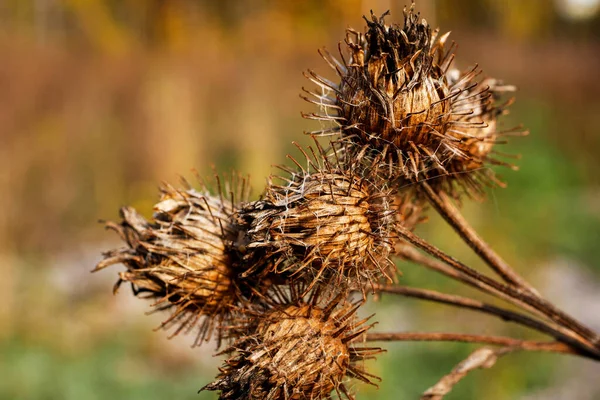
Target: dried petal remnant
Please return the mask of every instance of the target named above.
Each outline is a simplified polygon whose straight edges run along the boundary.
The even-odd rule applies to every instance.
[[[193,329],[200,321],[200,331],[197,343],[209,337],[215,324],[227,318],[237,295],[233,281],[232,258],[228,245],[237,234],[229,222],[233,210],[232,205],[218,197],[192,190],[180,191],[166,185],[162,190],[162,198],[155,208],[154,221],[148,222],[131,207],[121,208],[121,224],[107,223],[108,227],[114,229],[126,243],[127,247],[106,252],[105,259],[98,264],[96,270],[118,263],[124,264],[127,268],[126,272],[121,272],[115,290],[124,282],[130,282],[135,294],[155,299],[156,310],[174,309],[172,316],[163,323],[164,328],[179,325],[175,333]]]
[[[371,384],[373,376],[365,372],[359,362],[382,351],[378,348],[363,348],[354,346],[351,342],[371,326],[361,326],[365,321],[356,321],[355,312],[360,304],[339,304],[342,297],[338,297],[328,304],[319,308],[314,298],[306,302],[301,300],[275,305],[271,309],[248,320],[246,325],[237,328],[247,333],[225,353],[235,353],[226,363],[216,381],[208,385],[203,389],[221,391],[220,399],[266,399],[270,400],[289,399],[319,399],[330,398],[331,391],[352,398],[344,384],[345,377],[354,377]]]

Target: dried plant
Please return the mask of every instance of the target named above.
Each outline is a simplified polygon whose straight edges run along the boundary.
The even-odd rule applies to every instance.
[[[200,192],[193,189],[184,181],[185,190],[179,190],[166,184],[161,188],[161,198],[154,208],[153,222],[148,222],[131,207],[122,207],[121,212],[122,221],[118,224],[109,221],[106,227],[117,232],[128,247],[108,251],[104,255],[104,260],[97,264],[95,271],[100,270],[110,265],[121,263],[127,267],[127,271],[119,273],[119,278],[114,288],[114,292],[125,282],[130,282],[135,295],[156,300],[153,305],[157,311],[172,309],[171,315],[161,326],[165,328],[176,327],[174,335],[184,330],[190,331],[200,327],[196,343],[209,339],[214,327],[230,319],[233,306],[246,300],[256,288],[267,285],[266,281],[259,283],[238,278],[239,260],[236,245],[239,233],[232,217],[236,209],[234,202],[209,193],[205,186]],[[235,191],[242,197],[246,196],[243,182]]]
[[[480,82],[476,79],[482,72],[476,67],[462,74],[452,66],[454,45],[446,49],[449,33],[440,36],[437,29],[433,31],[412,9],[404,11],[404,25],[386,25],[384,19],[387,13],[380,17],[371,14],[371,20],[365,18],[368,28],[364,34],[349,28],[338,60],[325,49],[320,53],[340,78],[337,84],[309,70],[306,77],[319,86],[317,91],[305,91],[311,96],[305,100],[320,106],[321,114],[304,114],[305,118],[329,122],[332,126],[311,133],[317,135],[338,134],[346,149],[350,150],[348,158],[384,168],[388,178],[411,182],[429,180],[454,194],[457,186],[473,195],[481,195],[480,181],[487,183],[497,182],[491,170],[480,168],[486,163],[503,163],[491,157],[491,149],[497,138],[505,133],[496,131],[496,119],[510,102],[501,105],[496,102],[500,93],[514,89],[489,78]]]
[[[350,377],[371,384],[376,378],[365,371],[362,361],[382,351],[377,347],[365,347],[357,342],[396,341],[454,341],[485,344],[424,393],[422,399],[440,399],[473,369],[492,367],[499,357],[518,351],[539,351],[573,354],[600,362],[600,336],[546,299],[494,251],[467,222],[455,204],[463,192],[482,199],[485,185],[502,184],[486,166],[490,164],[511,165],[495,158],[494,146],[502,136],[523,134],[519,129],[499,131],[497,118],[504,113],[511,100],[502,102],[501,95],[515,89],[489,77],[481,79],[477,66],[463,73],[453,67],[454,45],[446,46],[449,34],[439,35],[411,8],[405,11],[403,25],[386,25],[383,17],[370,16],[365,34],[349,29],[338,59],[323,50],[322,56],[337,74],[340,82],[332,82],[310,71],[307,77],[321,88],[305,99],[320,106],[322,114],[309,114],[305,117],[333,124],[312,135],[337,135],[329,147],[299,147],[303,158],[292,158],[295,168],[280,167],[285,174],[272,176],[260,199],[248,202],[243,194],[247,189],[225,190],[242,196],[211,196],[204,187],[199,192],[187,187],[181,191],[165,185],[151,223],[127,206],[121,210],[122,223],[106,225],[118,232],[128,247],[107,252],[95,270],[117,263],[125,264],[126,271],[120,273],[116,288],[129,281],[137,294],[144,293],[156,300],[157,309],[174,309],[165,325],[180,324],[175,333],[199,327],[199,342],[214,330],[230,344],[222,353],[229,357],[215,381],[203,388],[220,392],[220,399],[326,399],[332,396],[354,398],[346,383]],[[372,327],[355,315],[370,293],[409,297],[479,312],[525,327],[550,337],[551,341],[535,341],[509,337],[443,332],[366,332]],[[415,226],[427,218],[427,206],[439,213],[495,274],[491,276],[462,263],[414,233]],[[393,255],[425,267],[498,300],[511,304],[507,307],[462,296],[396,284]],[[351,300],[356,292],[363,295],[357,303]]]
[[[328,285],[350,284],[353,288],[364,288],[366,283],[370,284],[380,281],[382,277],[392,282],[395,271],[394,263],[389,258],[394,239],[394,212],[391,190],[374,182],[370,173],[351,170],[328,155],[317,143],[317,151],[310,147],[311,157],[301,148],[304,162],[293,160],[299,170],[280,167],[286,175],[271,177],[262,199],[245,205],[237,215],[246,229],[244,241],[249,254],[247,275],[259,271],[281,275],[293,281],[301,280],[310,283],[308,290],[318,283]],[[269,264],[269,269],[265,270],[265,264]]]
[[[348,377],[356,378],[366,383],[373,384],[373,379],[379,379],[365,371],[361,362],[381,352],[380,348],[358,346],[353,342],[372,326],[365,324],[367,319],[357,321],[356,312],[363,301],[351,303],[346,300],[346,293],[341,292],[334,296],[315,290],[308,293],[305,287],[293,284],[286,288],[275,290],[260,305],[247,310],[244,317],[227,331],[238,340],[222,353],[233,354],[226,362],[215,382],[208,385],[203,389],[221,391],[221,399],[313,399],[329,398],[332,391],[349,398],[353,397],[344,383]]]

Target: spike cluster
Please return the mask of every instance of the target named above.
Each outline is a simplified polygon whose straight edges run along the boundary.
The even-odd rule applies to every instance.
[[[411,9],[404,12],[404,26],[384,24],[386,13],[380,18],[372,14],[365,34],[349,29],[344,42],[345,48],[340,47],[340,61],[325,50],[320,53],[330,67],[334,69],[340,80],[337,84],[309,70],[307,77],[320,88],[316,91],[306,91],[310,96],[306,100],[319,106],[321,114],[305,114],[305,118],[331,122],[331,127],[310,133],[318,135],[340,134],[340,140],[349,151],[348,161],[358,160],[369,165],[377,165],[387,172],[385,179],[397,180],[401,183],[428,180],[451,192],[456,192],[456,183],[471,194],[480,194],[479,180],[487,182],[495,180],[490,173],[477,173],[485,163],[499,163],[489,157],[492,146],[500,134],[496,129],[496,117],[504,112],[506,104],[496,105],[498,94],[513,89],[489,78],[480,82],[476,79],[482,72],[476,67],[462,74],[452,67],[454,45],[446,46],[449,33],[439,36],[439,30],[434,30]]]
[[[376,378],[364,371],[361,362],[382,351],[381,349],[356,346],[353,342],[372,326],[364,325],[367,320],[357,321],[356,312],[362,302],[350,303],[344,300],[345,295],[339,295],[329,300],[316,290],[305,296],[298,293],[306,291],[293,289],[286,295],[281,293],[277,298],[268,299],[268,306],[259,313],[247,312],[245,318],[233,329],[238,340],[223,353],[234,354],[225,364],[216,380],[202,389],[221,391],[220,399],[265,399],[269,400],[288,399],[328,399],[333,390],[341,397],[353,398],[344,383],[351,376],[371,385]]]
[[[482,195],[480,182],[492,185],[504,186],[504,183],[497,179],[491,169],[485,168],[487,164],[496,165],[502,165],[517,170],[516,166],[502,161],[492,156],[494,152],[493,148],[500,136],[511,134],[526,134],[517,130],[499,132],[497,117],[508,113],[507,107],[513,102],[512,97],[503,103],[499,103],[505,93],[515,91],[515,86],[505,85],[500,81],[492,78],[483,79],[480,83],[468,85],[470,81],[464,79],[460,71],[452,68],[447,74],[448,82],[459,94],[453,104],[453,111],[455,115],[457,126],[463,124],[461,129],[455,128],[447,132],[461,142],[458,148],[459,156],[451,159],[447,162],[445,169],[449,176],[445,179],[439,179],[438,186],[451,193],[453,181],[457,182],[471,194]]]
[[[201,192],[192,189],[178,190],[166,184],[161,190],[162,194],[160,201],[155,205],[153,221],[149,222],[130,207],[121,208],[122,223],[117,224],[110,222],[106,226],[116,231],[128,246],[106,252],[103,260],[97,265],[95,271],[120,262],[128,268],[125,272],[120,272],[115,291],[125,282],[131,283],[134,294],[153,299],[156,310],[174,310],[169,318],[161,325],[165,328],[177,326],[175,333],[192,330],[200,326],[197,343],[209,339],[215,325],[227,321],[231,315],[231,306],[242,302],[248,292],[247,286],[265,286],[236,279],[236,252],[234,244],[239,234],[231,218],[235,210],[233,203],[218,196],[211,196],[205,189]]]
[[[209,194],[205,187],[199,192],[189,188],[179,190],[165,186],[150,223],[128,206],[121,210],[122,223],[107,223],[126,242],[127,247],[106,252],[97,270],[116,263],[123,263],[128,270],[120,273],[116,288],[124,282],[130,282],[136,293],[155,299],[157,310],[175,309],[163,326],[179,325],[174,334],[200,326],[197,344],[209,337],[216,327],[219,338],[234,344],[225,352],[235,353],[217,380],[206,389],[221,391],[221,398],[253,399],[265,396],[270,399],[299,398],[327,398],[333,390],[351,397],[342,382],[349,376],[371,383],[370,376],[356,363],[380,349],[359,349],[349,343],[366,330],[354,315],[360,303],[350,304],[348,298],[352,290],[366,294],[367,286],[384,278],[393,279],[395,267],[390,257],[394,245],[396,216],[392,201],[394,195],[388,187],[375,183],[376,173],[350,169],[339,161],[331,150],[325,150],[316,142],[316,150],[310,147],[301,150],[306,167],[294,159],[298,170],[280,166],[286,175],[271,178],[260,200],[236,202]]]
[[[315,140],[314,147],[299,148],[303,158],[288,157],[296,164],[294,168],[280,167],[284,173],[270,178],[261,198],[249,203],[244,182],[239,180],[236,190],[219,190],[217,197],[205,189],[163,187],[152,221],[147,221],[129,206],[121,209],[121,223],[107,223],[127,243],[125,248],[109,251],[95,269],[118,263],[126,265],[114,289],[129,281],[136,295],[143,294],[155,300],[156,309],[174,311],[164,326],[180,325],[174,333],[199,327],[198,343],[208,338],[216,328],[219,339],[227,340],[229,358],[216,380],[204,389],[220,391],[220,399],[329,399],[332,393],[352,399],[345,383],[351,377],[371,384],[374,377],[365,371],[361,362],[382,350],[353,344],[369,327],[355,315],[374,283],[397,278],[392,257],[399,243],[398,226],[413,230],[424,218],[425,201],[414,184],[426,179],[434,187],[457,196],[459,187],[472,194],[481,194],[481,184],[498,181],[485,165],[503,163],[492,158],[493,146],[502,133],[497,130],[497,119],[509,104],[497,105],[501,95],[513,88],[490,78],[478,81],[478,67],[462,73],[453,67],[453,46],[446,47],[448,35],[440,35],[410,9],[404,13],[404,24],[389,26],[372,14],[364,35],[349,28],[339,60],[327,52],[321,54],[341,79],[337,84],[309,71],[308,78],[321,88],[305,99],[320,106],[322,113],[305,116],[334,124],[314,135],[340,135],[326,150]],[[350,299],[353,292],[363,293],[362,301],[354,304]]]
[[[391,281],[395,271],[393,262],[389,258],[393,241],[394,220],[393,197],[390,190],[376,185],[365,172],[359,174],[330,159],[324,150],[320,149],[311,158],[305,151],[306,168],[296,161],[299,170],[284,169],[289,177],[278,177],[282,184],[270,182],[261,200],[246,204],[237,215],[244,225],[246,247],[259,262],[248,260],[248,274],[256,271],[281,275],[310,283],[309,289],[316,284],[349,284],[353,287],[364,291],[364,284],[377,282],[383,277]],[[271,260],[265,269],[265,259]]]

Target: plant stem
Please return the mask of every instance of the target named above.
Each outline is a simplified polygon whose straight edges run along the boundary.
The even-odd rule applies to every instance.
[[[504,293],[484,283],[470,277],[458,271],[442,262],[437,259],[431,258],[420,252],[408,243],[397,247],[397,255],[409,261],[416,263],[440,273],[450,278],[469,285],[482,292],[507,301],[540,317],[547,318],[543,313],[527,304]]]
[[[549,319],[546,315],[519,299],[508,295],[505,293],[490,286],[483,282],[474,279],[448,266],[442,262],[426,256],[418,251],[411,245],[407,244],[398,248],[398,254],[407,260],[411,261],[443,274],[451,278],[471,286],[485,293],[513,304],[523,310],[527,310],[533,314],[544,318],[544,320],[537,320],[521,314],[523,316],[544,325],[548,331],[546,333],[550,334],[558,340],[568,344],[585,352],[593,354],[593,358],[600,356],[600,350],[587,340],[569,329]],[[476,301],[471,299],[465,298],[465,300]],[[549,332],[554,332],[559,335],[555,335]],[[434,301],[434,299],[427,299]]]
[[[370,333],[366,335],[366,341],[371,342],[384,341],[388,342],[393,341],[446,341],[468,343],[480,343],[494,345],[507,346],[522,350],[531,351],[538,351],[558,353],[580,355],[593,358],[586,354],[583,354],[577,350],[563,343],[557,342],[547,342],[520,340],[508,337],[497,336],[449,333],[443,332],[399,332],[395,333]],[[598,356],[594,359],[600,360]]]
[[[508,283],[524,289],[534,294],[539,297],[538,291],[519,275],[482,239],[452,203],[448,196],[443,192],[436,193],[427,182],[420,182],[420,186],[433,206],[438,212],[474,252],[488,264],[502,279]]]
[[[394,285],[375,285],[374,288],[377,292],[396,294],[445,304],[472,310],[496,316],[505,321],[511,321],[551,336],[559,341],[567,344],[573,347],[580,348],[582,344],[571,336],[552,326],[546,322],[535,319],[522,314],[479,301],[470,298],[438,292],[431,290]],[[591,351],[587,347],[581,351]]]
[[[491,348],[487,347],[483,347],[476,350],[465,359],[456,365],[451,372],[440,379],[436,384],[425,391],[419,400],[440,400],[453,389],[454,386],[470,372],[479,368],[491,368],[501,356],[511,353],[519,349],[512,347]]]
[[[412,244],[467,276],[509,296],[509,297],[517,299],[539,311],[553,321],[571,330],[579,335],[587,341],[589,346],[595,349],[599,354],[598,344],[600,341],[598,335],[593,331],[583,325],[548,302],[526,291],[519,290],[513,286],[506,285],[496,281],[465,265],[419,237],[401,225],[397,225],[397,231],[400,236]]]

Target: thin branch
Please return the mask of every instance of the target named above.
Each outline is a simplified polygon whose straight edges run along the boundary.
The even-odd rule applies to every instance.
[[[427,182],[421,182],[420,186],[433,206],[438,212],[467,244],[479,256],[499,275],[508,283],[527,290],[539,297],[538,291],[523,278],[515,272],[513,268],[500,257],[477,233],[468,222],[456,208],[446,194],[442,192],[436,193]]]
[[[582,355],[581,353],[566,344],[558,342],[549,342],[531,341],[515,339],[510,337],[452,333],[440,332],[399,332],[397,333],[368,333],[366,336],[366,341],[371,342],[386,341],[384,342],[399,341],[443,341],[467,343],[478,343],[513,347],[520,350],[559,353],[565,354]],[[595,358],[600,360],[600,357]]]
[[[527,310],[533,314],[544,318],[544,323],[550,328],[571,339],[568,341],[564,341],[572,344],[573,346],[592,353],[600,355],[600,351],[594,347],[591,343],[584,339],[579,335],[548,318],[545,314],[519,299],[508,295],[505,293],[490,286],[485,283],[472,278],[458,271],[438,260],[429,257],[417,250],[411,244],[407,244],[397,248],[397,254],[405,259],[421,265],[461,282],[476,288],[482,292],[504,300],[518,307],[523,310]]]
[[[425,289],[394,285],[375,285],[374,290],[380,292],[395,294],[431,301],[468,309],[495,316],[500,318],[504,321],[511,321],[551,336],[557,340],[576,348],[581,348],[581,343],[569,335],[556,328],[545,321],[540,321],[522,314],[469,298]],[[588,350],[587,348],[581,350]]]
[[[401,225],[397,225],[397,232],[401,237],[424,251],[455,269],[475,280],[483,283],[492,288],[505,294],[510,297],[518,299],[537,310],[541,312],[550,319],[580,335],[587,342],[589,346],[596,354],[600,354],[600,349],[597,347],[600,340],[599,336],[593,331],[586,327],[545,300],[537,297],[529,292],[520,290],[517,288],[503,284],[492,279],[471,268],[450,256],[446,254],[441,250],[425,241]]]
[[[504,347],[495,349],[484,347],[476,350],[453,368],[451,372],[440,379],[436,384],[425,391],[419,400],[440,400],[453,389],[453,387],[471,371],[480,368],[490,368],[495,365],[499,357],[510,353],[519,349],[512,347]]]
[[[429,257],[415,249],[409,242],[401,246],[397,246],[396,253],[399,256],[409,261],[416,263],[440,273],[450,278],[466,284],[482,292],[507,301],[520,307],[536,315],[546,318],[545,314],[521,301],[510,296],[482,282],[472,278],[460,272],[440,261]]]

